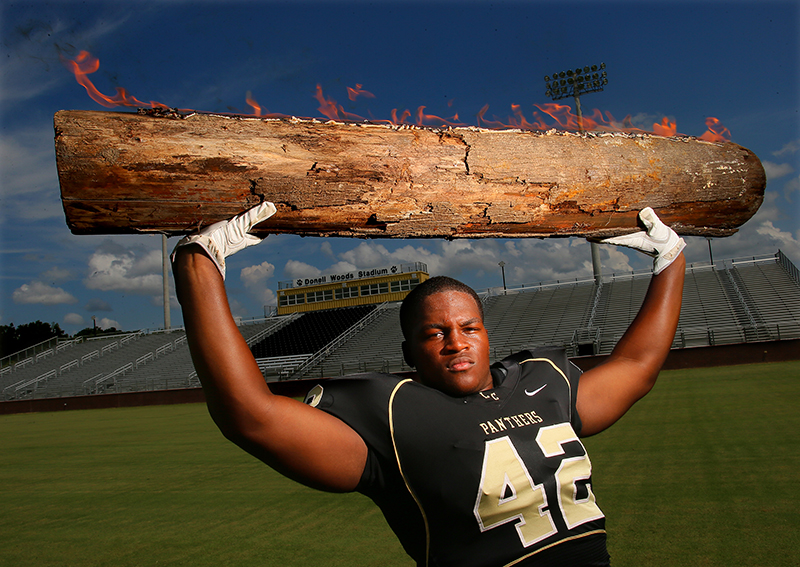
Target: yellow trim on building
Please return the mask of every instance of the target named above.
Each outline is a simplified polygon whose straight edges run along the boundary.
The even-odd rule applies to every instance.
[[[294,288],[279,289],[277,293],[278,301],[277,314],[281,315],[298,312],[305,312],[362,305],[401,301],[415,286],[430,278],[429,274],[423,271],[411,271],[375,277]]]

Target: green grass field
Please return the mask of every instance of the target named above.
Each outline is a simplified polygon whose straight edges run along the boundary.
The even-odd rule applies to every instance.
[[[377,510],[364,496],[321,494],[285,480],[223,439],[214,427],[203,405],[188,405],[0,416],[0,485],[2,489],[0,566],[144,566],[165,565],[218,566],[412,566]],[[794,566],[800,535],[800,473],[800,362],[663,372],[655,390],[609,431],[585,441],[594,465],[594,485],[599,504],[608,517],[609,543],[613,566]]]

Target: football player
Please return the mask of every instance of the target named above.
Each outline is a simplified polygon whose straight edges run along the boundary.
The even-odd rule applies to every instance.
[[[421,566],[608,565],[604,519],[591,486],[591,462],[580,439],[607,429],[652,388],[673,340],[680,313],[684,274],[683,241],[648,208],[638,215],[645,231],[602,241],[638,249],[654,257],[654,275],[638,315],[604,363],[582,374],[559,348],[521,352],[492,365],[480,298],[467,286],[448,277],[433,277],[411,291],[401,306],[404,357],[417,372],[412,380],[377,372],[323,381],[310,391],[304,402],[272,394],[231,315],[224,287],[225,257],[261,240],[248,231],[276,212],[272,203],[264,203],[229,221],[218,223],[180,241],[173,254],[173,270],[191,354],[205,392],[211,416],[226,437],[284,475],[309,486],[328,491],[359,491],[374,499],[409,555]]]

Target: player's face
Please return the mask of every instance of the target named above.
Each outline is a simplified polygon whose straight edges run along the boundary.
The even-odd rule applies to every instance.
[[[493,388],[490,370],[489,340],[477,305],[473,297],[463,292],[447,291],[428,296],[421,305],[410,336],[403,347],[407,360],[416,367],[419,382],[454,396],[462,396]]]

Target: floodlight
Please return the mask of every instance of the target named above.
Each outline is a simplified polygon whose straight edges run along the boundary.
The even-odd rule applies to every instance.
[[[589,66],[572,68],[545,76],[547,96],[555,100],[571,96],[576,97],[580,94],[603,91],[603,86],[607,84],[607,77],[604,63]]]

